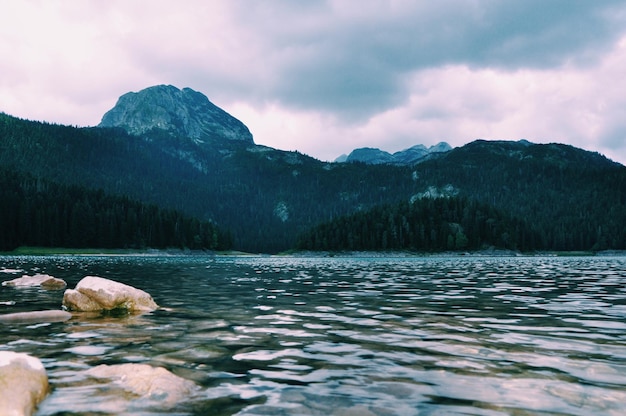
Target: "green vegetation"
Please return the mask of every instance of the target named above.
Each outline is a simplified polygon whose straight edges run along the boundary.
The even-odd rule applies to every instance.
[[[101,190],[110,195],[125,195],[142,202],[176,210],[205,221],[209,221],[230,232],[234,249],[249,252],[273,253],[293,247],[298,233],[322,221],[352,212],[356,206],[372,207],[380,203],[398,201],[417,191],[409,167],[389,170],[386,166],[366,167],[351,164],[329,165],[296,152],[284,152],[262,147],[251,148],[249,144],[236,141],[202,144],[155,129],[143,137],[132,136],[117,128],[78,128],[23,120],[0,113],[0,165],[11,171],[25,173],[59,183]],[[277,216],[275,210],[282,202],[287,209],[288,218]]]
[[[454,234],[454,246],[463,249],[464,241],[449,230],[459,223],[468,239],[467,249],[477,244],[510,245],[548,251],[593,251],[609,249],[626,250],[626,168],[597,154],[563,145],[534,145],[522,142],[496,142],[476,141],[413,166],[367,165],[360,163],[327,164],[296,152],[285,152],[235,141],[197,142],[156,129],[139,138],[113,128],[79,128],[27,121],[0,113],[0,167],[25,179],[23,188],[12,185],[0,191],[0,249],[11,249],[20,245],[86,247],[221,247],[252,253],[277,253],[297,246],[298,237],[320,232],[318,225],[334,221],[333,228],[374,209],[385,213],[384,221],[373,215],[364,220],[370,229],[380,231],[380,245],[386,230],[386,247],[394,240],[397,224],[388,220],[390,212],[405,210],[410,200],[429,189],[453,189],[452,195],[470,211],[478,206],[476,214],[489,212],[485,219],[502,220],[511,241],[503,242],[501,235],[474,234],[463,219],[472,218],[470,214],[423,224],[419,218],[409,221],[409,211],[403,214],[411,227],[423,226],[425,235],[438,235],[427,243],[409,240],[407,247],[426,246],[425,250],[448,249],[449,235]],[[177,215],[197,231],[189,232],[175,227]],[[506,228],[514,221],[520,221],[519,230]],[[353,239],[345,241],[346,249],[358,245]],[[127,227],[138,225],[137,231],[129,232]],[[111,195],[124,196],[113,203]],[[54,201],[42,200],[56,194]]]
[[[487,203],[500,211],[521,219],[539,233],[539,249],[557,251],[592,251],[626,248],[626,167],[609,161],[598,154],[588,152],[563,144],[533,145],[516,142],[496,142],[476,141],[449,153],[443,158],[427,162],[418,167],[436,187],[451,183],[460,190],[459,195]]]
[[[513,219],[491,207],[463,198],[442,197],[434,199],[426,198],[410,203],[406,202],[394,205],[380,206],[370,210],[339,218],[316,227],[299,237],[298,248],[304,250],[358,251],[405,250],[434,252],[445,251],[476,250],[492,247],[502,249],[528,251],[535,250],[539,242],[538,234],[520,220]]]
[[[142,252],[134,249],[109,249],[87,248],[73,248],[51,247],[41,247],[21,246],[11,251],[2,252],[1,254],[21,256],[32,256],[67,255],[120,255],[141,253]]]
[[[125,197],[112,197],[101,191],[93,191],[74,186],[66,186],[0,169],[0,188],[2,192],[0,203],[0,251],[11,251],[20,246],[83,248],[160,248],[175,247],[197,249],[229,249],[228,238],[211,223],[199,221],[172,210],[163,210],[153,205],[146,205]]]

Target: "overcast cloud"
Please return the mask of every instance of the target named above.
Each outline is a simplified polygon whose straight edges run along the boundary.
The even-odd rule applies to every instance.
[[[297,150],[327,161],[358,147],[376,147],[393,152],[418,144],[431,145],[443,140],[457,147],[478,138],[517,140],[523,138],[537,143],[560,142],[599,152],[624,164],[626,160],[626,2],[605,0],[423,0],[297,0],[211,0],[143,1],[0,0],[0,111],[23,118],[83,126],[96,125],[121,94],[161,83],[194,88],[248,125],[257,143],[287,150]]]

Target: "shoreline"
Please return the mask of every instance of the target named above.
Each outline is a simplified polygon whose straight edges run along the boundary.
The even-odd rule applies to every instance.
[[[0,257],[29,256],[131,256],[143,257],[176,256],[244,257],[248,256],[277,257],[317,257],[331,258],[336,257],[386,257],[409,258],[444,257],[591,257],[614,256],[619,257],[626,256],[626,250],[580,251],[546,251],[525,253],[511,250],[487,249],[483,250],[458,252],[453,251],[435,252],[393,251],[287,251],[275,254],[261,253],[250,253],[233,250],[227,251],[213,251],[193,250],[176,248],[166,249],[99,249],[95,248],[77,249],[57,247],[20,247],[15,250],[6,252],[0,252]]]

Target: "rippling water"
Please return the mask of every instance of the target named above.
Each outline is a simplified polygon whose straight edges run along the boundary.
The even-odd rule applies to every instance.
[[[151,414],[332,415],[535,415],[626,415],[626,258],[523,258],[454,257],[430,258],[137,257],[0,257],[0,281],[27,274],[46,273],[65,279],[71,288],[85,275],[100,275],[147,290],[164,309],[140,316],[77,316],[63,323],[0,326],[0,349],[29,353],[42,359],[54,390],[39,408],[38,415],[98,414]],[[128,397],[106,384],[95,384],[82,374],[95,365],[131,362],[163,367],[199,385],[199,392],[167,410],[160,409],[158,403]],[[61,307],[62,292],[0,288],[0,313]]]

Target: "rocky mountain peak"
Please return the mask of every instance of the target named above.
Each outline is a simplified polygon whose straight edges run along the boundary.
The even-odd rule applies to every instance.
[[[428,148],[421,144],[416,145],[404,150],[392,154],[377,148],[361,148],[353,150],[349,155],[336,159],[335,162],[362,162],[368,164],[386,164],[409,165],[425,160],[430,156],[437,153],[444,153],[453,149],[447,142],[441,142]]]
[[[104,115],[98,127],[121,127],[131,134],[140,135],[155,129],[161,129],[181,136],[185,136],[199,142],[221,140],[232,140],[241,141],[253,144],[253,136],[243,123],[209,101],[205,95],[190,88],[179,89],[170,85],[158,85],[136,92],[130,92],[123,95],[119,98],[115,106]]]

